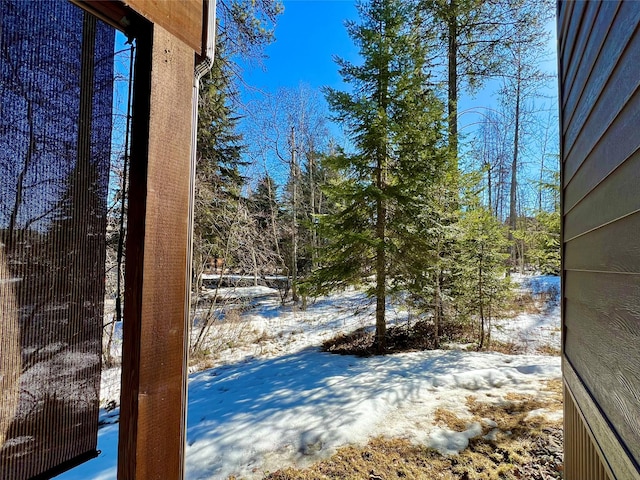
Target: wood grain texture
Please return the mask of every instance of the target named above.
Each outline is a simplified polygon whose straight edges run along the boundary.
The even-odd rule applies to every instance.
[[[192,96],[194,51],[156,23],[150,44],[140,38],[134,100],[134,117],[127,250],[121,422],[120,430],[118,476],[127,479],[179,479],[183,477],[184,425],[184,347],[186,338],[185,304],[189,200],[189,186]]]
[[[127,31],[132,19],[130,10],[124,6],[122,2],[118,0],[68,0],[72,3],[89,12],[115,28],[123,31]]]
[[[572,209],[565,213],[565,241],[570,241],[575,237],[591,230],[640,210],[640,196],[638,192],[640,188],[640,150],[636,150],[630,159],[626,161],[609,175],[593,190],[582,201],[577,203]]]
[[[603,472],[594,454],[575,451],[592,443],[602,448],[602,456],[615,474],[611,478],[640,479],[640,287],[640,95],[640,3],[633,1],[617,2],[563,2],[559,7],[559,78],[562,169],[561,173],[562,249],[562,289],[563,353],[567,390],[578,407],[576,411],[567,410],[565,429],[568,480],[588,480],[602,478]]]
[[[189,173],[191,166],[191,113],[194,60],[193,50],[156,25],[154,35],[149,142],[149,158],[147,204],[147,245],[145,249],[145,261],[152,271],[145,270],[145,303],[142,313],[143,318],[141,360],[140,416],[146,418],[147,424],[139,423],[139,452],[149,458],[144,469],[138,469],[140,479],[180,478],[182,471],[182,455],[184,447],[184,417],[182,392],[184,383],[184,343],[186,339],[185,305],[187,252],[189,201]],[[167,471],[159,460],[168,455],[180,461],[174,474]],[[158,424],[158,417],[165,419]]]
[[[583,17],[581,20],[579,30],[577,33],[574,46],[574,52],[580,53],[578,61],[570,62],[565,69],[564,79],[567,86],[566,97],[564,104],[564,110],[567,114],[571,114],[575,109],[576,99],[580,97],[583,88],[586,83],[585,77],[576,82],[576,75],[589,76],[592,65],[599,51],[592,43],[599,38],[605,38],[605,36],[596,36],[588,35],[584,33],[598,27],[605,28],[601,22],[595,23],[596,18],[602,5],[598,2],[595,7],[585,8]]]
[[[573,176],[594,146],[601,138],[640,85],[640,36],[633,35],[640,19],[640,5],[630,5],[636,2],[627,2],[622,5],[591,74],[571,121],[567,123],[564,141],[565,155],[566,182],[570,181]]]
[[[562,35],[562,32],[567,32],[569,23],[572,17],[572,13],[575,3],[576,2],[557,2],[557,31],[559,32],[558,39],[558,57],[560,61],[563,57],[563,52],[565,51],[567,40],[567,35]],[[559,69],[558,72],[566,72],[562,69]]]
[[[181,40],[195,52],[201,55],[203,28],[203,0],[123,0],[125,4],[152,22],[160,26],[176,37]]]
[[[604,272],[640,273],[640,213],[635,213],[569,241],[565,245],[565,270],[582,270]]]
[[[566,336],[565,345],[565,354],[572,364],[578,366],[580,377],[618,434],[626,444],[636,462],[640,461],[640,418],[637,413],[640,400],[640,358],[637,347],[640,343],[640,305],[637,300],[640,296],[640,275],[621,275],[586,272],[567,272],[567,281],[565,315]]]
[[[606,132],[604,137],[588,152],[583,152],[586,158],[582,160],[580,168],[570,182],[565,180],[565,204],[566,211],[571,210],[577,202],[582,200],[590,191],[634,153],[640,145],[640,138],[637,133],[640,122],[640,90],[632,96],[622,110],[616,120]]]
[[[570,64],[570,59],[573,58],[574,45],[577,38],[577,33],[580,27],[583,13],[589,2],[585,1],[576,1],[571,3],[571,11],[567,29],[562,36],[564,45],[561,55],[563,62],[564,70],[560,71],[564,79],[566,75],[566,71]]]
[[[565,93],[566,99],[563,111],[567,118],[563,132],[566,132],[566,128],[571,122],[587,85],[591,83],[590,78],[593,74],[595,62],[603,62],[600,56],[607,37],[620,7],[620,2],[598,2],[588,9],[589,15],[585,15],[585,22],[587,18],[592,22],[584,24],[580,42],[575,53],[579,54],[576,60],[572,62],[564,81],[571,89]]]
[[[612,424],[615,435],[620,437],[629,450],[632,458],[637,462],[639,458],[638,453],[639,430],[640,426],[637,419],[637,401],[630,400],[630,395],[621,394],[621,388],[626,388],[625,382],[629,380],[636,380],[631,372],[622,372],[620,366],[606,358],[598,362],[599,369],[582,370],[581,377],[584,384],[592,394],[596,402],[602,411],[605,418]],[[605,354],[602,349],[595,349],[592,339],[580,338],[573,341],[567,345],[567,358],[574,363],[579,364],[587,358]]]
[[[640,305],[637,300],[640,296],[640,275],[622,275],[613,273],[605,274],[597,272],[576,272],[568,271],[567,276],[567,285],[565,291],[567,306],[566,324],[581,329],[581,316],[585,315],[590,318],[599,318],[601,323],[605,324],[613,339],[622,341],[625,346],[629,340],[636,342],[640,339]],[[640,356],[628,360],[635,362],[640,361]],[[589,310],[580,309],[580,305]],[[571,301],[572,307],[568,308]]]
[[[133,118],[132,125],[130,174],[130,185],[128,196],[125,278],[125,290],[121,385],[121,406],[118,447],[118,478],[136,479],[138,433],[138,396],[140,389],[140,359],[143,297],[142,297],[145,266],[144,258],[146,227],[146,212],[149,118],[151,91],[151,77],[153,38],[153,27],[147,22],[143,22],[136,36],[136,59],[134,69],[134,91],[132,111]]]

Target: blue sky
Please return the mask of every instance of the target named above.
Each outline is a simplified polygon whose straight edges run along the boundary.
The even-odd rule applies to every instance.
[[[284,0],[284,12],[278,19],[275,33],[276,41],[265,49],[266,58],[263,69],[255,67],[246,69],[244,79],[246,83],[260,90],[273,92],[280,87],[297,87],[302,82],[319,89],[324,86],[344,88],[336,65],[332,59],[335,55],[357,63],[359,53],[347,34],[344,24],[345,20],[359,20],[354,0]],[[463,93],[461,100],[461,110],[477,105],[488,105],[494,102],[492,95],[494,88],[489,86],[472,98]],[[555,21],[550,24],[549,28],[554,30],[549,48],[551,54],[555,46]],[[555,58],[550,58],[547,67],[555,72]]]
[[[296,87],[302,82],[319,89],[324,86],[339,88],[343,85],[332,56],[336,55],[355,62],[358,58],[357,50],[348,36],[344,24],[345,19],[358,20],[354,1],[344,0],[285,0],[284,5],[284,13],[280,15],[275,33],[276,41],[267,47],[265,52],[268,58],[265,62],[265,70],[255,68],[246,70],[245,82],[262,90],[273,91],[280,87]]]
[[[276,41],[265,49],[268,58],[264,61],[264,68],[245,68],[244,82],[264,92],[274,92],[281,87],[297,87],[302,83],[318,89],[324,86],[336,88],[345,88],[333,59],[335,55],[357,63],[358,59],[357,49],[348,36],[344,24],[345,20],[359,20],[354,0],[284,0],[284,13],[280,15],[275,32]],[[461,91],[459,111],[489,107],[496,104],[494,93],[497,88],[495,82],[489,84],[482,90],[472,97]],[[554,55],[555,45],[555,21],[548,27],[554,31],[549,46],[550,57],[546,66],[551,72],[555,74],[556,62]],[[478,121],[478,117],[468,113],[460,118],[461,128]],[[556,85],[551,81],[547,95],[556,96]],[[246,96],[255,96],[255,93],[244,92]]]

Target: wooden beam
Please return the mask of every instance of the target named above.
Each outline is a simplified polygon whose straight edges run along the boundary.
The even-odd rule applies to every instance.
[[[89,13],[91,13],[98,18],[117,29],[128,32],[135,14],[121,2],[117,0],[68,0]]]
[[[138,15],[160,26],[191,47],[193,51],[205,57],[207,24],[206,26],[208,0],[70,0],[69,1],[90,12],[102,20],[118,29],[130,35],[134,30]],[[211,0],[212,9],[215,9],[215,0]]]
[[[198,54],[202,54],[203,20],[203,0],[121,0],[127,5],[155,24],[160,26],[170,33],[181,40],[189,46]]]
[[[133,115],[131,167],[126,260],[125,321],[123,327],[123,359],[118,471],[118,479],[177,479],[183,478],[186,395],[185,345],[187,332],[185,319],[188,239],[190,151],[194,50],[160,26],[148,24],[146,32],[138,34]]]

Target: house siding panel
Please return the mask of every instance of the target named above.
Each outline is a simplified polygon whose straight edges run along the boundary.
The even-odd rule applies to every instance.
[[[566,66],[565,78],[568,86],[567,93],[563,107],[566,111],[574,113],[577,101],[580,97],[583,88],[585,84],[585,78],[580,78],[588,76],[595,61],[601,45],[593,46],[588,46],[588,41],[595,37],[580,35],[576,39],[575,50],[585,52],[579,61],[570,63]],[[601,9],[606,12],[612,10],[604,8],[600,5],[598,9],[588,9],[585,13],[585,17],[582,22],[585,29],[599,28],[604,28],[602,22],[595,23]],[[576,81],[576,76],[580,77]]]
[[[580,28],[582,16],[585,10],[587,3],[586,1],[577,1],[575,2],[568,2],[565,6],[565,8],[570,8],[571,10],[567,27],[567,35],[564,36],[562,44],[563,48],[561,54],[562,64],[561,73],[566,77],[567,69],[570,64],[571,63],[565,60],[572,57],[575,42],[578,37],[578,28]]]
[[[565,470],[567,480],[596,480],[608,478],[640,478],[640,419],[638,415],[640,402],[640,246],[640,35],[640,2],[558,2],[562,172],[563,324],[563,354],[567,392],[583,392],[576,396],[565,394]]]
[[[604,225],[611,223],[640,210],[640,195],[638,195],[638,187],[640,183],[640,151],[636,151],[628,160],[624,162],[602,181],[594,190],[589,193],[589,201],[579,202],[570,210],[565,212],[565,242],[571,241],[577,237]]]
[[[602,49],[604,41],[619,9],[620,4],[616,2],[598,3],[599,9],[589,9],[595,14],[590,16],[594,21],[589,24],[585,24],[586,31],[593,31],[589,36],[583,35],[582,47],[579,51],[583,52],[581,57],[571,64],[572,68],[568,73],[565,81],[568,87],[566,94],[566,103],[563,109],[572,116],[575,112],[578,102],[582,97],[588,79],[594,69],[594,65],[597,61],[601,61],[598,56]],[[566,122],[565,127],[566,129],[569,122]],[[590,40],[589,44],[586,40]]]
[[[565,268],[569,271],[573,270],[603,272],[640,273],[640,242],[636,241],[640,238],[640,213],[634,213],[614,222],[596,229],[586,234],[566,242],[565,261]]]
[[[635,34],[635,29],[640,19],[640,9],[633,5],[629,8],[626,4],[621,6],[619,11],[599,53],[598,58],[586,81],[582,95],[576,106],[575,113],[562,124],[566,130],[564,142],[565,152],[565,185],[571,180],[597,142],[602,141],[607,136],[607,130],[635,92],[640,84],[640,36]],[[588,49],[598,49],[599,39],[589,36],[595,40],[587,43]],[[575,52],[578,59],[590,54],[588,50]],[[590,26],[582,34],[592,31]],[[597,8],[599,2],[594,2],[593,8]],[[572,89],[580,88],[576,83]],[[571,113],[565,110],[564,114]]]
[[[583,200],[591,191],[597,185],[612,172],[628,159],[639,148],[638,126],[640,122],[640,92],[637,92],[622,110],[614,122],[606,132],[604,137],[589,152],[585,152],[585,158],[581,167],[572,179],[571,183],[565,184],[565,211],[569,211],[579,201]]]

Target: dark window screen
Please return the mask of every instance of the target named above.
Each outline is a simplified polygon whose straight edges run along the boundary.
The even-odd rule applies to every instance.
[[[56,469],[64,468],[95,454],[97,439],[102,325],[105,272],[105,230],[112,119],[114,30],[65,0],[0,0],[0,477],[4,480],[47,476]]]

